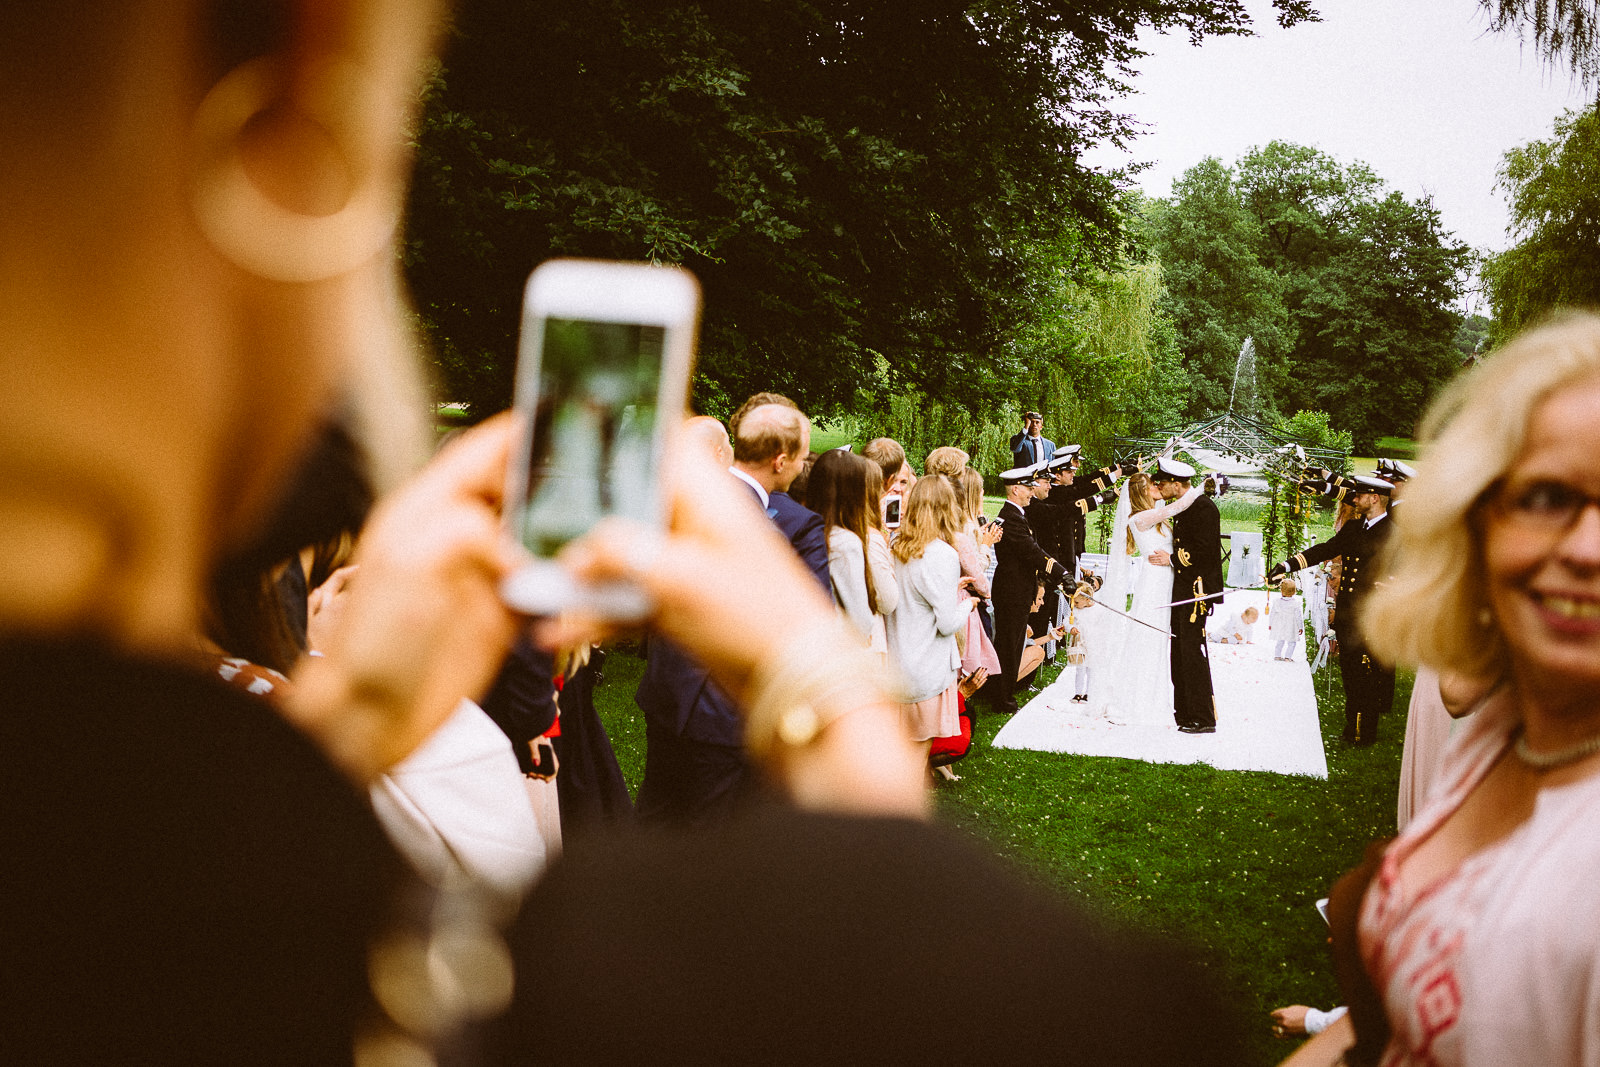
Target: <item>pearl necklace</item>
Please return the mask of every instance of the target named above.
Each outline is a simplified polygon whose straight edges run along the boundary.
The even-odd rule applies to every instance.
[[[1513,748],[1514,753],[1524,764],[1537,770],[1548,770],[1575,762],[1600,751],[1600,733],[1569,746],[1551,752],[1541,753],[1533,751],[1528,744],[1525,733],[1519,733]]]

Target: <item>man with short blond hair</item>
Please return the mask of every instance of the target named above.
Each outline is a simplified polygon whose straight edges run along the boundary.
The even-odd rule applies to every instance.
[[[651,641],[646,671],[634,699],[644,712],[647,725],[646,768],[636,807],[644,821],[698,822],[719,820],[730,813],[755,790],[743,753],[743,720],[735,706],[699,665],[674,646],[656,637]],[[791,400],[776,393],[757,393],[730,417],[733,461],[728,471],[749,489],[754,500],[781,531],[831,599],[826,536],[821,517],[792,500],[786,492],[802,468],[809,449],[810,423]],[[775,625],[784,617],[784,603],[771,604]]]

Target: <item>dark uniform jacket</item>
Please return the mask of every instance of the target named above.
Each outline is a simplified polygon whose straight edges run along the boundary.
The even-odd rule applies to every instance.
[[[1087,548],[1087,514],[1100,506],[1097,495],[1115,483],[1116,469],[1107,468],[1094,472],[1075,476],[1071,485],[1053,487],[1047,499],[1048,503],[1057,510],[1057,525],[1058,533],[1055,558],[1066,568],[1075,573],[1078,558]]]
[[[1296,571],[1342,556],[1338,604],[1339,619],[1335,628],[1343,642],[1354,647],[1365,647],[1359,631],[1362,603],[1379,578],[1378,557],[1393,529],[1393,521],[1386,512],[1369,529],[1364,519],[1358,517],[1348,520],[1332,538],[1296,554],[1282,565],[1290,571]]]
[[[1000,508],[999,517],[1003,522],[1001,539],[996,545],[997,564],[991,585],[996,605],[1019,600],[1031,603],[1040,576],[1044,576],[1048,585],[1059,581],[1060,569],[1038,543],[1026,514],[1014,503],[1008,501]]]
[[[1220,592],[1223,588],[1221,549],[1220,513],[1213,499],[1202,494],[1185,510],[1172,518],[1173,542],[1171,561],[1174,572],[1174,601]],[[1220,604],[1219,597],[1199,602],[1199,615],[1208,614]]]

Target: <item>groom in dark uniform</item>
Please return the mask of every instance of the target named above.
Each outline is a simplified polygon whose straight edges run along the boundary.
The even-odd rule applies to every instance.
[[[1359,514],[1347,520],[1330,540],[1308,548],[1274,567],[1268,578],[1269,586],[1290,573],[1342,555],[1337,622],[1340,668],[1345,692],[1346,720],[1342,740],[1364,747],[1376,742],[1379,717],[1392,707],[1395,689],[1395,673],[1371,656],[1360,628],[1363,603],[1378,578],[1377,559],[1391,532],[1394,521],[1387,516],[1394,484],[1378,477],[1360,476],[1350,480],[1354,491],[1346,498]]]
[[[1173,600],[1178,601],[1206,597],[1190,603],[1175,604],[1171,609],[1170,660],[1176,722],[1181,733],[1214,733],[1216,728],[1214,693],[1206,646],[1205,619],[1221,602],[1220,597],[1209,597],[1223,589],[1220,514],[1212,498],[1202,494],[1172,520],[1173,546],[1168,561],[1173,569]],[[1151,477],[1157,492],[1168,502],[1178,499],[1189,489],[1196,469],[1178,460],[1160,459]]]

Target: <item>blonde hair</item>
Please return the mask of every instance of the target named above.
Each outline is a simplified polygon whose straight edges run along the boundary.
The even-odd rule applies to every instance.
[[[916,482],[906,497],[902,524],[892,547],[893,554],[898,561],[907,562],[921,557],[930,543],[941,540],[955,547],[955,539],[964,525],[952,487],[945,478],[925,478]]]
[[[1392,560],[1402,560],[1392,579],[1377,587],[1364,607],[1361,629],[1370,646],[1386,661],[1426,664],[1439,670],[1492,680],[1505,674],[1510,664],[1505,638],[1493,616],[1482,580],[1483,549],[1476,519],[1484,494],[1505,475],[1522,451],[1533,415],[1542,402],[1564,386],[1587,378],[1600,378],[1600,315],[1571,312],[1521,336],[1451,384],[1431,406],[1423,422],[1417,476],[1408,482],[1405,502],[1392,516],[1396,524],[1381,567],[1388,574]]]
[[[1140,470],[1128,478],[1125,491],[1129,494],[1130,508],[1130,517],[1156,506],[1153,494],[1153,483],[1149,476]],[[1126,531],[1127,551],[1131,555],[1137,551],[1137,544],[1131,524]],[[1164,520],[1154,527],[1159,530],[1164,530],[1166,525]]]
[[[1294,580],[1285,577],[1279,584],[1280,593],[1285,596],[1292,595],[1298,591],[1298,587]]]
[[[930,451],[925,462],[925,474],[930,475],[942,475],[948,477],[955,477],[965,469],[970,457],[968,453],[961,449],[953,446],[943,446]]]
[[[964,513],[963,520],[977,520],[983,516],[983,477],[976,471],[968,466],[952,479],[952,485],[957,495],[958,503]]]

